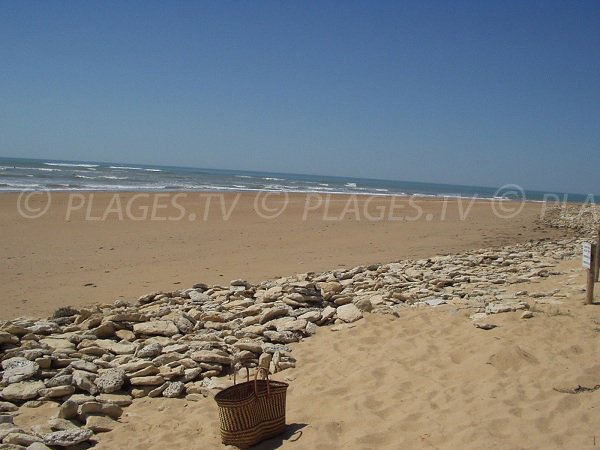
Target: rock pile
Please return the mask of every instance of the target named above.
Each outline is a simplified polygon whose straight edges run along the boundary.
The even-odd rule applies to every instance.
[[[544,213],[540,221],[543,224],[555,228],[571,230],[577,232],[580,236],[595,239],[600,225],[600,205],[587,203],[583,204],[566,204],[554,206],[546,211]]]
[[[556,262],[579,254],[580,240],[572,238],[559,241],[542,241],[420,260],[409,260],[315,273],[305,273],[253,285],[243,280],[233,280],[228,287],[196,284],[194,288],[143,295],[133,305],[122,300],[90,308],[60,308],[51,318],[43,320],[20,318],[2,323],[0,327],[2,374],[0,397],[0,437],[6,444],[68,446],[92,439],[93,433],[110,430],[132,399],[147,396],[186,397],[192,400],[224,387],[219,377],[232,372],[236,366],[269,368],[273,372],[296,366],[288,345],[314,334],[320,326],[358,321],[366,312],[398,316],[403,308],[428,306],[448,302],[470,304],[482,315],[527,308],[518,298],[502,296],[500,286],[537,280],[553,275]],[[27,434],[12,425],[11,415],[20,405],[53,400],[61,404],[58,417],[36,431],[35,435]]]

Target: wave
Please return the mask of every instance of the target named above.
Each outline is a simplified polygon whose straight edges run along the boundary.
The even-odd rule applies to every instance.
[[[100,179],[119,180],[124,180],[128,179],[128,177],[106,176],[92,176],[78,175],[74,175],[75,178],[88,179]]]
[[[265,180],[272,181],[285,181],[284,179],[271,177],[264,177],[261,179]]]
[[[71,167],[83,167],[90,168],[99,167],[99,165],[97,164],[82,164],[76,163],[78,164],[72,163],[44,163],[42,164],[50,166]]]
[[[158,169],[154,169],[138,167],[120,166],[110,166],[108,167],[112,169],[127,170],[136,170],[143,171],[156,172],[160,172],[163,170]]]
[[[355,183],[346,183],[345,186],[346,187],[356,188],[357,186],[357,184]]]
[[[244,175],[237,175],[234,177],[239,178],[253,178],[255,177]]]

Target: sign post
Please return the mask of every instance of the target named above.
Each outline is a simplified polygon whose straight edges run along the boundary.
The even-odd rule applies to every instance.
[[[598,228],[596,244],[595,259],[595,282],[599,282],[600,268],[600,227]]]
[[[586,242],[583,244],[582,263],[583,267],[587,269],[587,282],[586,297],[585,304],[593,304],[593,295],[594,287],[596,276],[596,255],[597,245]]]

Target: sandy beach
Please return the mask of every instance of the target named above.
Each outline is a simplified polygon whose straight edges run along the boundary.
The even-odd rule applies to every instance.
[[[0,317],[5,319],[23,315],[42,317],[65,305],[78,306],[115,301],[119,298],[132,300],[147,292],[164,291],[197,283],[226,284],[233,279],[242,278],[252,282],[297,273],[412,258],[419,258],[562,235],[535,224],[545,207],[540,203],[526,203],[515,217],[500,219],[497,213],[504,214],[499,205],[484,200],[459,199],[440,200],[361,196],[280,195],[193,193],[166,194],[114,193],[52,193],[51,198],[41,195],[27,199],[16,194],[0,194],[0,250],[3,261],[0,278],[3,288],[3,306]],[[510,216],[516,204],[507,206],[506,216]]]
[[[274,378],[290,382],[287,404],[288,431],[283,436],[263,443],[255,448],[325,449],[404,448],[596,448],[600,418],[596,412],[600,371],[597,359],[599,314],[595,306],[583,306],[583,273],[577,261],[567,261],[559,266],[562,275],[541,282],[512,285],[508,292],[523,290],[549,291],[558,288],[568,296],[560,305],[536,305],[533,319],[520,319],[521,311],[498,314],[489,321],[498,327],[488,331],[472,327],[468,310],[451,305],[405,311],[400,318],[371,315],[347,328],[334,332],[331,327],[321,328],[316,335],[292,346],[299,367],[276,374]],[[194,449],[221,448],[217,408],[213,398],[191,401],[183,399],[143,398],[127,408],[115,430],[99,435],[97,448],[159,449],[168,446]],[[53,402],[37,408],[25,408],[15,422],[24,428],[56,415],[57,407]],[[591,389],[577,391],[582,386]]]

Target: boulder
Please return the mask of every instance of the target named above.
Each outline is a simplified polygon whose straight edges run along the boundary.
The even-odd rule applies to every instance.
[[[94,434],[92,430],[81,428],[76,429],[57,431],[46,435],[43,440],[44,444],[49,446],[68,447],[76,445],[89,440]]]
[[[355,322],[363,317],[361,312],[354,304],[350,303],[337,308],[337,314],[338,318],[347,323]]]
[[[15,383],[10,385],[6,387],[0,392],[0,396],[7,400],[12,401],[20,401],[32,399],[38,396],[39,391],[45,388],[44,382],[39,381],[22,381],[24,382]]]
[[[171,336],[179,333],[177,326],[171,321],[163,320],[154,321],[137,323],[134,326],[134,333],[137,335],[160,336]]]

